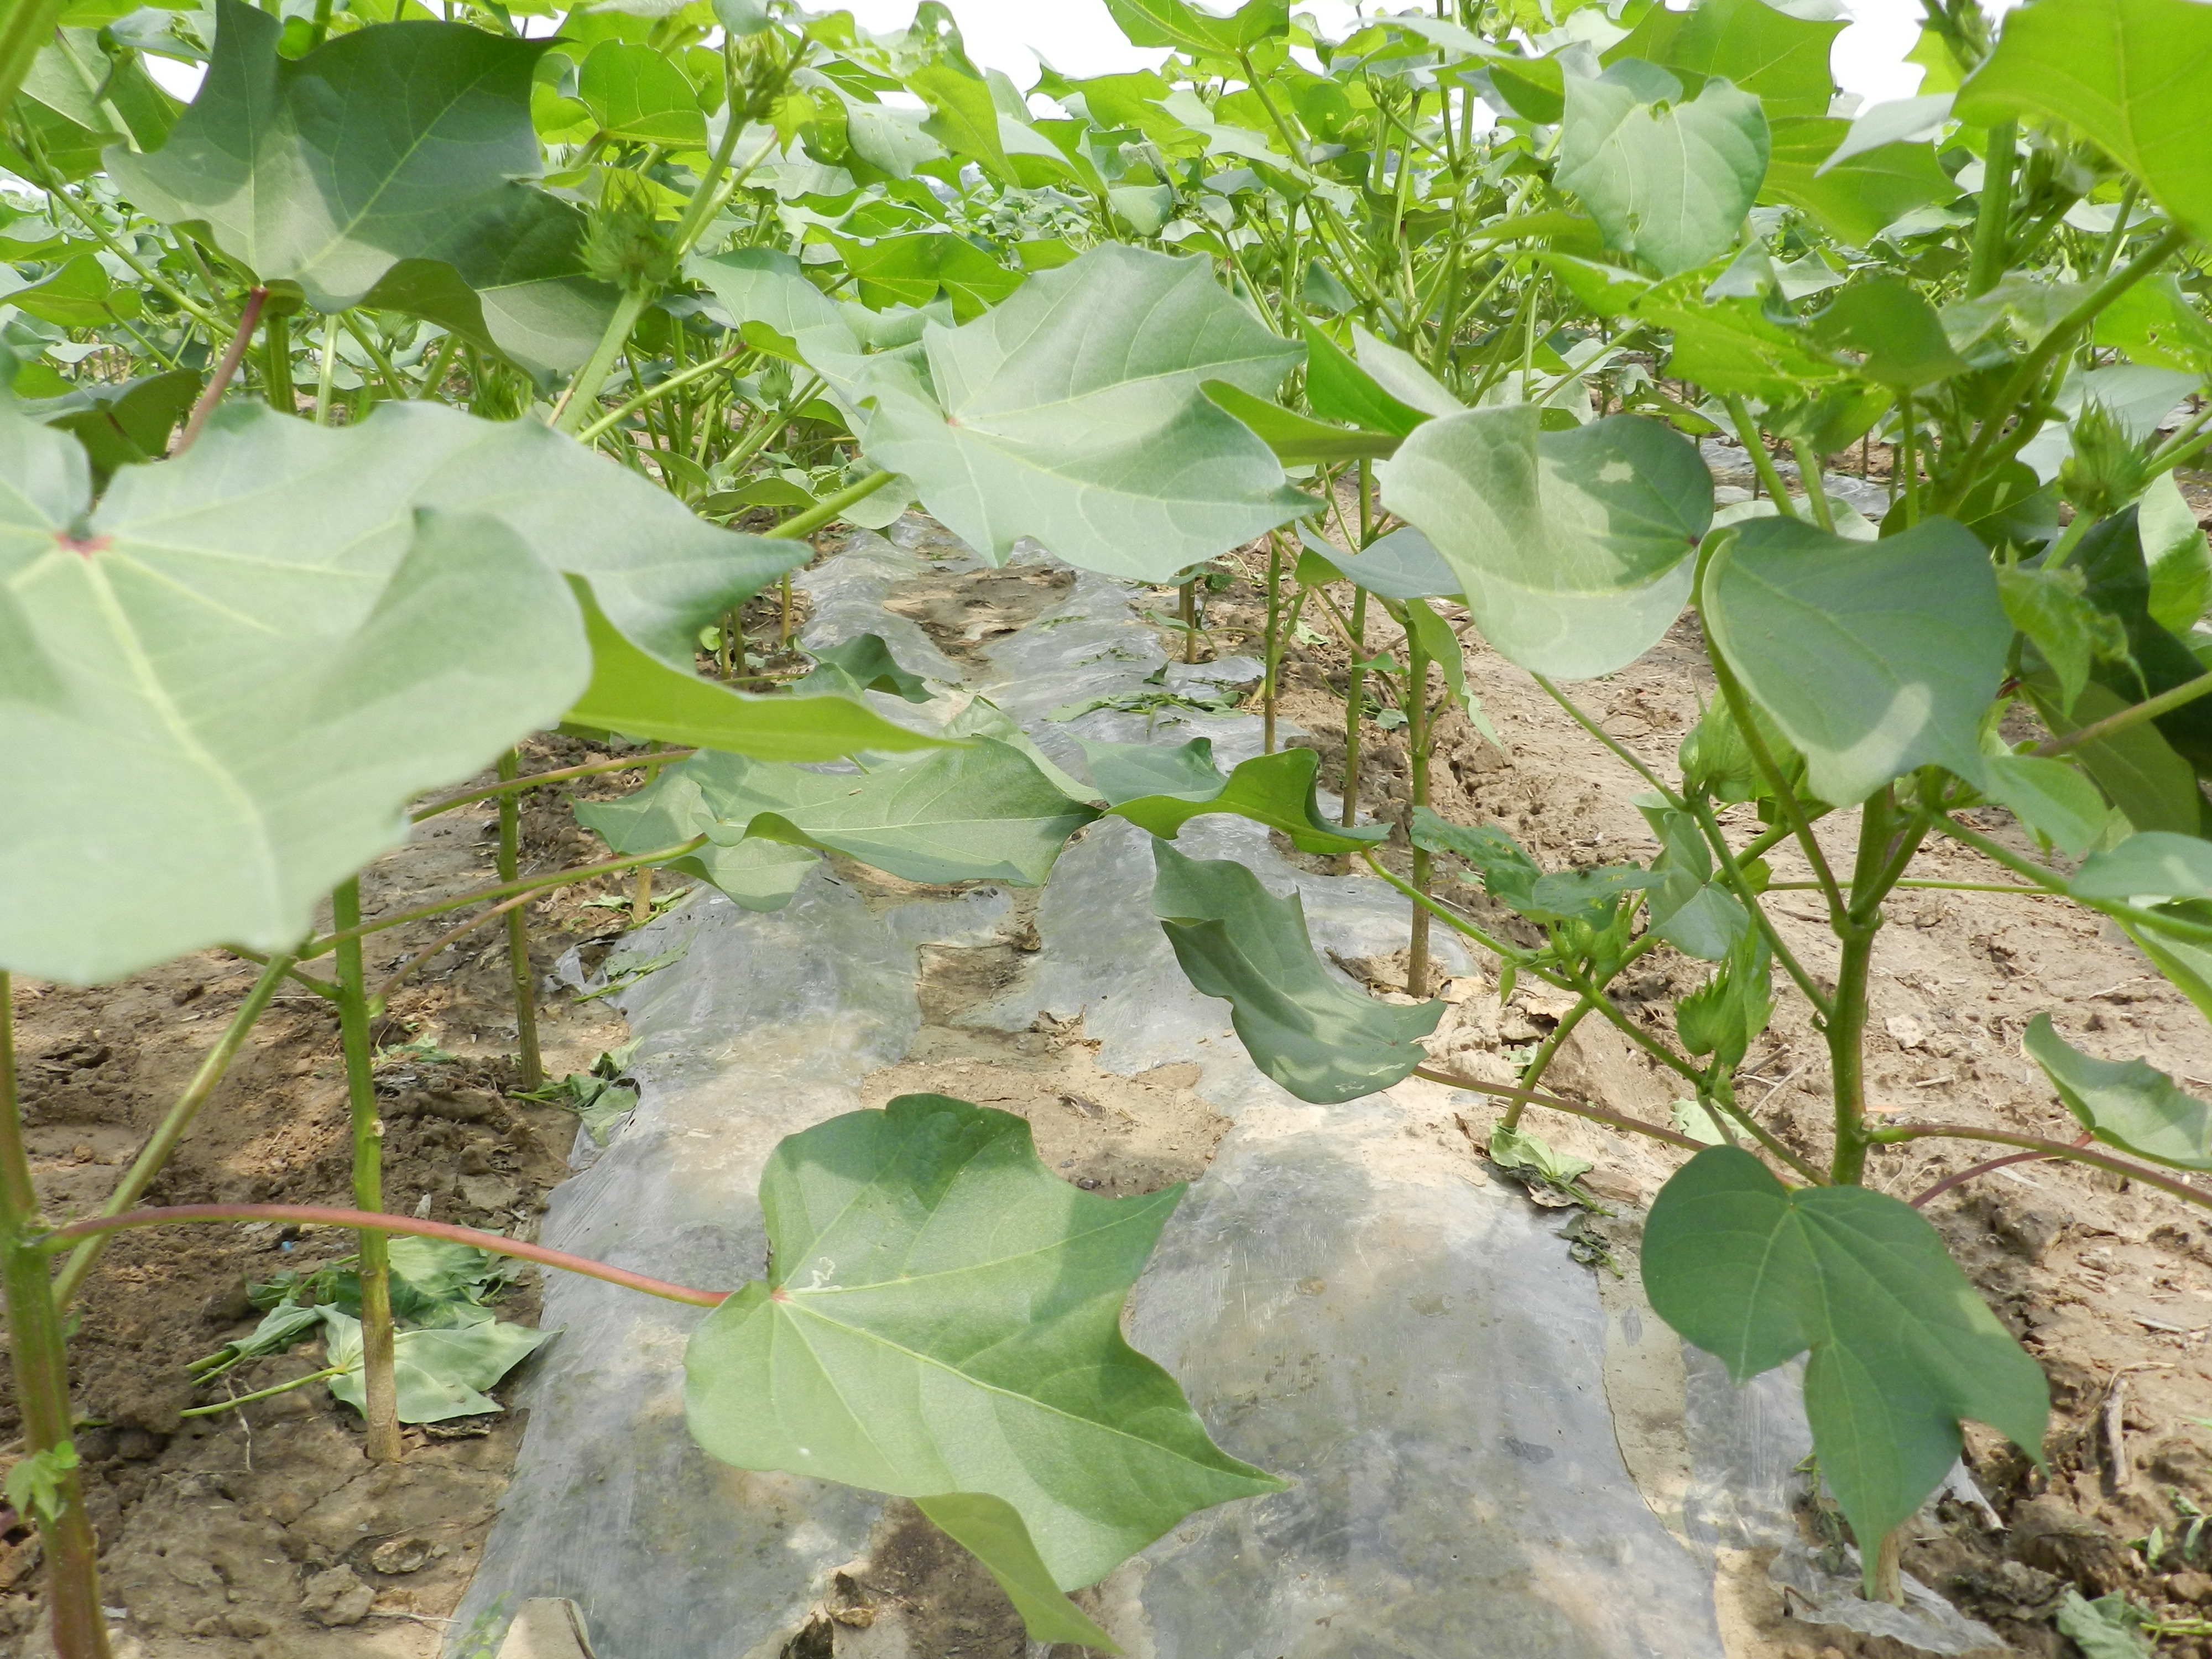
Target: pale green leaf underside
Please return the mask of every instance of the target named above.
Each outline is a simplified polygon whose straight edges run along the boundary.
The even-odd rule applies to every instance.
[[[874,406],[860,439],[872,462],[910,477],[924,506],[989,560],[1004,562],[1018,538],[1030,535],[1069,563],[1115,575],[1154,581],[1261,534],[1308,507],[1262,441],[1201,395],[1202,383],[1217,380],[1265,398],[1300,355],[1217,285],[1209,264],[1111,245],[1033,278],[998,307],[958,330],[932,325],[924,336],[927,376],[907,359],[878,360],[855,390]]]
[[[1541,433],[1532,405],[1464,412],[1422,424],[1379,471],[1384,503],[1421,531],[1455,574],[1483,636],[1511,661],[1535,672],[1577,679],[1614,671],[1656,643],[1687,601],[1692,572],[1689,556],[1712,519],[1712,484],[1693,445],[1660,424],[1635,416],[1614,416],[1570,432]]]
[[[1625,64],[1595,80],[1567,76],[1557,182],[1582,197],[1612,248],[1637,254],[1668,276],[1703,264],[1732,247],[1765,175],[1768,156],[1767,124],[1758,98],[1719,79],[1709,80],[1694,100],[1681,100],[1679,82],[1647,65],[1636,66],[1674,89],[1668,101],[1650,99],[1651,88],[1624,74]]]
[[[936,1096],[902,1096],[884,1111],[852,1113],[783,1141],[762,1178],[773,1264],[770,1279],[741,1290],[700,1325],[687,1350],[687,1418],[708,1453],[743,1468],[778,1468],[920,1499],[986,1493],[1016,1510],[1054,1583],[1064,1589],[1094,1582],[1197,1508],[1279,1488],[1279,1483],[1215,1448],[1170,1376],[1121,1339],[1121,1307],[1182,1189],[1115,1200],[1081,1192],[1043,1167],[1021,1119]],[[988,1550],[988,1537],[971,1529],[963,1541]]]
[[[483,1393],[557,1333],[489,1320],[454,1328],[400,1330],[394,1338],[394,1374],[398,1420],[408,1424],[432,1423],[502,1411],[500,1402]],[[359,1321],[329,1307],[319,1311],[327,1333],[328,1364],[347,1369],[328,1382],[332,1395],[358,1411],[363,1409],[362,1349]]]
[[[2049,1408],[2044,1375],[1978,1297],[1928,1222],[1903,1201],[1855,1186],[1786,1189],[1748,1152],[1716,1146],[1697,1155],[1661,1191],[1646,1229],[1642,1269],[1655,1310],[1686,1340],[1722,1358],[1738,1382],[1811,1350],[1804,1393],[1820,1468],[1860,1540],[1878,1540],[1911,1516],[1945,1475],[1960,1450],[1960,1419],[1989,1423],[2039,1459]],[[1863,1540],[1870,1571],[1875,1551]]]

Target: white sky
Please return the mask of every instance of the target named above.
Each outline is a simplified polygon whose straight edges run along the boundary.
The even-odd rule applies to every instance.
[[[1040,57],[1069,76],[1079,76],[1153,66],[1165,52],[1133,48],[1120,35],[1102,0],[948,0],[972,57],[983,66],[1001,69],[1023,88],[1034,83]],[[1838,38],[1832,64],[1838,83],[1869,104],[1913,95],[1922,71],[1900,61],[1917,37],[1919,0],[1842,0],[1853,21]],[[904,28],[915,14],[915,0],[843,0],[862,27],[879,32]],[[1296,10],[1310,12],[1326,32],[1346,33],[1356,12],[1352,0],[1293,0]],[[171,60],[151,58],[149,67],[158,82],[187,98],[198,88],[198,70]],[[2007,9],[2012,0],[1984,0],[1995,10]],[[1390,0],[1389,10],[1404,10],[1408,0]],[[1381,9],[1369,0],[1364,9]]]
[[[1150,67],[1166,54],[1129,46],[1113,23],[1102,0],[946,0],[960,24],[970,56],[984,66],[1001,69],[1021,86],[1031,84],[1040,55],[1071,76]],[[1900,61],[1917,37],[1919,0],[1844,0],[1853,22],[1838,39],[1832,64],[1839,84],[1870,103],[1913,95],[1922,70]],[[915,14],[914,0],[838,0],[863,27],[877,31],[902,28]],[[1325,32],[1346,33],[1356,9],[1348,0],[1293,0],[1293,10],[1312,13]],[[1391,0],[1381,8],[1370,2],[1364,10],[1405,10],[1411,0]],[[1218,0],[1206,9],[1226,9],[1226,0]]]

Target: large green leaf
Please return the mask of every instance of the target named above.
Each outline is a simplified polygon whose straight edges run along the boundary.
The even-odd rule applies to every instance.
[[[1249,0],[1227,17],[1176,0],[1106,0],[1108,10],[1130,43],[1142,46],[1173,46],[1194,52],[1231,58],[1273,35],[1283,34],[1287,26],[1287,0]]]
[[[1614,416],[1567,432],[1541,433],[1536,409],[1519,404],[1432,420],[1416,430],[1380,471],[1383,499],[1392,510],[1419,528],[1453,571],[1483,635],[1511,661],[1536,672],[1580,678],[1619,669],[1656,642],[1687,600],[1692,573],[1689,556],[1711,521],[1712,484],[1693,445],[1663,425],[1633,416]]]
[[[1972,1419],[2000,1430],[2039,1462],[2049,1407],[2045,1376],[1978,1297],[1926,1219],[1903,1201],[1854,1185],[1787,1189],[1746,1151],[1713,1146],[1697,1155],[1661,1189],[1646,1226],[1641,1266],[1654,1309],[1686,1340],[1720,1358],[1738,1383],[1810,1350],[1803,1391],[1820,1470],[1855,1531],[1870,1580],[1881,1539],[1911,1516],[1951,1468],[1961,1450],[1960,1419]]]
[[[1312,950],[1298,895],[1277,899],[1243,865],[1230,860],[1192,860],[1157,839],[1153,848],[1158,877],[1152,902],[1187,977],[1200,994],[1230,1000],[1234,1028],[1256,1066],[1300,1099],[1333,1103],[1379,1091],[1401,1080],[1427,1059],[1418,1040],[1433,1031],[1444,1007],[1439,1001],[1406,1006],[1379,1002],[1330,975]]]
[[[1212,766],[1208,740],[1200,738],[1180,753],[1206,743],[1206,769],[1211,781],[1176,779],[1182,787],[1113,800],[1109,815],[1124,817],[1158,836],[1173,840],[1192,818],[1212,814],[1236,814],[1284,833],[1301,852],[1324,855],[1352,853],[1387,838],[1388,825],[1351,828],[1331,823],[1320,813],[1316,796],[1319,756],[1310,748],[1293,748],[1239,763],[1224,780]],[[1082,746],[1102,788],[1117,774],[1110,759],[1104,775],[1100,772],[1103,750],[1154,749],[1159,745],[1086,744]]]
[[[1832,234],[1850,246],[1865,247],[1884,229],[1912,210],[1931,202],[1951,200],[1959,189],[1937,162],[1933,143],[1896,141],[1839,156],[1850,135],[1850,123],[1817,114],[1773,121],[1771,132],[1771,154],[1760,198],[1787,203],[1804,209]]]
[[[1797,520],[1750,520],[1713,555],[1704,581],[1704,619],[1718,650],[1752,696],[1805,757],[1812,793],[1838,805],[1856,804],[1889,781],[1926,763],[1942,765],[1972,781],[1981,776],[1978,724],[2002,679],[2013,636],[1984,549],[1962,525],[1934,518],[1902,534],[1869,544],[1830,536]]]
[[[1721,77],[1759,98],[1770,118],[1825,116],[1834,91],[1829,58],[1836,38],[1846,26],[1842,21],[1815,21],[1788,12],[1761,0],[1704,0],[1692,9],[1678,11],[1654,5],[1630,33],[1604,53],[1608,63],[1626,58],[1639,59],[1700,77]]]
[[[2212,899],[2212,843],[2195,836],[2160,831],[2134,834],[2109,849],[2091,854],[2076,871],[2069,890],[2078,899],[2127,902]]]
[[[1183,1188],[1115,1200],[1080,1191],[1043,1166],[1022,1119],[938,1096],[905,1095],[883,1110],[850,1113],[786,1139],[769,1159],[760,1188],[771,1251],[771,1277],[737,1292],[697,1327],[686,1352],[686,1413],[693,1435],[711,1455],[742,1468],[783,1470],[912,1498],[996,1572],[1030,1619],[1040,1611],[1030,1553],[1060,1589],[1091,1583],[1198,1508],[1279,1489],[1282,1483],[1218,1450],[1167,1372],[1128,1346],[1119,1329],[1122,1304]],[[1104,1645],[1095,1633],[1063,1638]],[[999,1510],[959,1496],[998,1499]]]
[[[528,108],[532,71],[550,43],[509,38],[459,24],[408,21],[346,33],[295,59],[280,56],[281,23],[240,0],[218,0],[218,43],[204,87],[161,149],[141,155],[119,147],[107,152],[108,170],[133,204],[165,222],[197,228],[261,278],[298,282],[312,305],[330,311],[362,302],[404,260],[440,261],[501,295],[484,302],[483,326],[500,339],[502,312],[514,313],[517,351],[550,361],[547,316],[613,302],[612,291],[582,283],[577,252],[582,216],[534,188],[540,155]],[[417,273],[383,297],[392,305],[438,285],[430,273]],[[442,320],[458,304],[451,292],[433,297]]]
[[[2086,580],[2082,597],[2124,629],[2128,653],[2123,659],[2100,662],[2092,671],[2094,680],[2128,703],[2172,690],[2200,677],[2205,671],[2187,642],[2158,622],[2150,611],[2154,586],[2141,538],[2141,507],[2131,506],[2100,521],[2081,539],[2075,562]],[[2154,718],[2158,734],[2201,772],[2212,771],[2212,707],[2199,698]]]
[[[605,40],[593,46],[578,68],[576,94],[607,137],[670,148],[702,149],[707,140],[706,119],[690,82],[667,56],[647,45]]]
[[[2145,722],[2080,744],[2072,755],[2137,832],[2166,831],[2195,837],[2205,825],[2206,810],[2195,771],[2152,725]],[[2130,702],[2092,681],[2069,706],[2056,676],[2047,670],[2026,676],[2022,687],[2045,726],[2056,737],[2065,738],[2083,727],[2122,712]]]
[[[1462,578],[1443,560],[1421,531],[1408,524],[1380,537],[1356,555],[1340,550],[1303,523],[1298,528],[1304,549],[1330,569],[1382,598],[1397,600],[1459,596]]]
[[[592,656],[592,677],[566,716],[570,724],[672,744],[700,747],[775,762],[825,762],[866,751],[893,752],[940,746],[939,740],[889,722],[860,700],[836,695],[760,696],[734,692],[641,651],[609,623],[583,578],[570,578],[585,620]]]
[[[483,1393],[557,1333],[501,1322],[488,1321],[454,1328],[400,1330],[394,1337],[394,1374],[398,1420],[406,1423],[431,1423],[501,1411],[499,1402]],[[359,1321],[331,1307],[319,1310],[326,1333],[328,1364],[345,1369],[328,1383],[332,1395],[357,1410],[363,1410],[363,1352]]]
[[[1035,277],[987,316],[955,331],[931,325],[924,334],[927,377],[904,358],[877,358],[857,390],[875,403],[861,441],[872,461],[910,477],[927,508],[990,561],[1003,562],[1018,537],[1031,535],[1071,564],[1155,582],[1283,523],[1311,504],[1287,486],[1266,443],[1201,394],[1203,382],[1221,380],[1264,398],[1299,355],[1216,284],[1210,264],[1111,245]]]
[[[2054,1030],[2049,1014],[2038,1014],[2022,1033],[2022,1046],[2045,1073],[2070,1112],[2098,1139],[2138,1156],[2174,1167],[2201,1170],[2212,1170],[2212,1107],[2178,1087],[2168,1075],[2140,1059],[2118,1063],[2098,1060],[2072,1047]]]
[[[1878,275],[1843,288],[1818,319],[1814,331],[1826,344],[1857,354],[1863,374],[1899,392],[1915,390],[1966,371],[1967,364],[1955,355],[1936,312],[1905,278]]]
[[[1767,316],[1760,301],[1748,296],[1696,306],[1668,303],[1656,297],[1638,303],[1635,314],[1673,335],[1668,371],[1711,392],[1752,396],[1772,404],[1786,404],[1802,394],[1808,385],[1835,380],[1845,372],[1829,356],[1817,353],[1801,331],[1784,327]]]
[[[1984,125],[2016,116],[2063,122],[2087,137],[2135,175],[2172,218],[2201,238],[2212,234],[2212,155],[2203,139],[2212,118],[2212,11],[2190,0],[2038,0],[2007,15],[1996,51],[1961,87],[1954,111],[1959,119]]]
[[[1766,170],[1769,134],[1758,97],[1720,80],[1710,80],[1694,99],[1684,99],[1681,83],[1664,70],[1629,59],[1595,79],[1567,78],[1557,182],[1583,198],[1611,248],[1637,254],[1668,276],[1702,264],[1734,246]]]
[[[701,826],[719,845],[735,846],[753,836],[839,852],[909,880],[937,883],[981,878],[1041,885],[1070,835],[1097,816],[1095,809],[1068,799],[1019,749],[987,736],[957,747],[891,759],[860,773],[826,773],[752,762],[734,755],[706,755],[686,763],[716,822]]]
[[[631,794],[609,802],[575,802],[571,808],[580,824],[600,836],[617,855],[635,855],[681,844],[705,833],[716,818],[694,773],[678,764]],[[820,860],[811,849],[766,840],[748,839],[732,846],[709,845],[665,866],[703,879],[742,908],[757,911],[777,911],[788,903],[803,881]]]

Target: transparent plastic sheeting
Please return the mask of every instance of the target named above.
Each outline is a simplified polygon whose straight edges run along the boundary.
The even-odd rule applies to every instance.
[[[1191,990],[1149,909],[1152,864],[1142,832],[1114,820],[1093,826],[1060,859],[1041,902],[1024,979],[969,1023],[1024,1030],[1040,1011],[1082,1019],[1109,1071],[1194,1060],[1201,1094],[1234,1125],[1170,1224],[1134,1297],[1132,1339],[1175,1372],[1223,1446],[1291,1480],[1291,1491],[1198,1514],[1113,1575],[1097,1593],[1098,1618],[1134,1659],[1725,1659],[1712,1588],[1719,1552],[1778,1547],[1807,1602],[1843,1583],[1795,1545],[1790,1484],[1809,1445],[1792,1377],[1778,1373],[1742,1391],[1672,1339],[1628,1282],[1574,1263],[1547,1217],[1504,1182],[1474,1185],[1401,1132],[1401,1114],[1382,1097],[1325,1108],[1297,1103],[1249,1066],[1220,1002]],[[695,1285],[733,1285],[764,1269],[757,1176],[781,1137],[857,1106],[861,1079],[904,1055],[917,1033],[916,947],[988,944],[1012,920],[999,888],[874,912],[823,866],[781,914],[753,915],[709,896],[653,922],[635,948],[686,954],[620,995],[639,1048],[640,1107],[607,1148],[552,1194],[542,1236],[551,1245]],[[880,1500],[848,1487],[720,1468],[691,1444],[682,1421],[681,1346],[701,1311],[550,1274],[543,1318],[567,1333],[533,1363],[521,1400],[532,1412],[514,1480],[448,1648],[531,1597],[574,1597],[604,1659],[772,1659],[805,1624],[835,1570],[864,1555]],[[1158,672],[1162,654],[1125,588],[1085,574],[1056,608],[991,651],[1011,712],[1074,771],[1080,757],[1046,713]],[[1183,851],[1247,861],[1273,891],[1298,890],[1323,953],[1377,956],[1403,945],[1404,903],[1373,878],[1309,876],[1276,856],[1255,825],[1212,817],[1184,831]],[[809,574],[820,629],[840,593],[848,637],[928,550],[949,563],[941,532],[909,523]],[[1986,1634],[1923,1612],[1911,1627],[1933,1652],[1962,1653]],[[1224,756],[1257,751],[1255,720],[1200,715]],[[872,1653],[890,1631],[835,1635]],[[904,666],[933,668],[893,636]]]

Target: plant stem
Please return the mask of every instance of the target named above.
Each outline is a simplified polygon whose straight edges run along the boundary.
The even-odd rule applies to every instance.
[[[1520,1076],[1521,1089],[1532,1092],[1562,1046],[1585,1016],[1595,1009],[1596,998],[1586,994],[1560,1021],[1545,1039]],[[1501,1121],[1506,1129],[1516,1129],[1529,1097],[1527,1094],[1511,1100]]]
[[[703,846],[708,839],[703,834],[678,845],[641,854],[621,857],[466,894],[374,922],[360,923],[306,944],[298,954],[301,961],[313,960],[351,940],[477,903],[541,890],[635,868],[642,864],[665,862]]]
[[[180,454],[192,447],[243,359],[268,297],[268,289],[258,286],[250,290],[238,325],[208,384],[194,404],[183,433],[172,455]]]
[[[633,927],[642,927],[653,920],[653,866],[647,866],[640,868],[635,876],[630,920]],[[658,764],[648,764],[641,787],[649,789],[656,780],[660,769]],[[663,745],[657,740],[648,742],[648,752],[657,756]]]
[[[1658,775],[1587,715],[1550,680],[1541,674],[1530,674],[1540,688],[1585,731],[1665,799],[1669,805],[1680,811],[1684,805],[1683,799],[1663,781]]]
[[[1345,757],[1342,782],[1341,823],[1348,827],[1355,823],[1360,777],[1361,714],[1364,684],[1365,615],[1368,595],[1366,589],[1355,586],[1349,629],[1355,647],[1347,668],[1345,712]]]
[[[458,808],[511,793],[526,792],[551,783],[588,775],[658,767],[689,758],[699,751],[690,749],[662,750],[648,757],[615,759],[527,775],[442,799],[412,813],[409,822],[417,823]]]
[[[293,969],[293,958],[286,953],[271,957],[222,1034],[101,1206],[101,1215],[121,1214],[137,1203],[165,1165],[222,1079],[274,994]],[[105,1239],[94,1239],[77,1248],[57,1278],[52,1292],[58,1307],[64,1309],[74,1300],[105,1247]]]
[[[1832,1012],[1830,1000],[1791,952],[1742,871],[1741,857],[1729,846],[1725,836],[1706,800],[1693,799],[1687,807],[1697,819],[1722,868],[1731,894],[1741,902],[1767,941],[1770,951],[1824,1022]],[[1818,882],[1806,884],[1826,893]]]
[[[1279,629],[1281,619],[1280,591],[1283,557],[1279,536],[1270,532],[1264,641],[1265,655],[1262,696],[1263,735],[1263,754],[1269,755],[1275,753],[1279,675],[1282,646]]]
[[[271,407],[286,415],[297,415],[296,400],[290,365],[291,343],[289,317],[270,314],[264,325],[263,371],[265,399]]]
[[[623,294],[592,354],[563,392],[553,412],[552,428],[575,436],[594,416],[598,394],[626,346],[629,336],[650,300],[650,293],[641,289]]]
[[[261,1221],[373,1231],[377,1237],[404,1236],[440,1239],[568,1271],[672,1301],[707,1307],[718,1306],[729,1293],[690,1289],[504,1236],[416,1218],[325,1206],[213,1204],[155,1208],[76,1223],[42,1235],[30,1247],[46,1253],[94,1235],[137,1228],[174,1224]]]
[[[542,1087],[544,1074],[538,1033],[533,974],[529,955],[526,907],[519,903],[507,913],[507,945],[517,1023],[519,1083],[526,1091]],[[503,882],[512,883],[519,878],[520,823],[519,795],[511,792],[499,796],[498,872]],[[498,775],[502,782],[515,781],[519,769],[519,755],[512,747],[499,757]]]
[[[15,1080],[11,975],[0,969],[0,1284],[4,1284],[16,1399],[27,1452],[33,1455],[70,1445],[72,1427],[66,1345],[46,1255],[36,1240],[38,1203],[24,1138]],[[46,1553],[54,1646],[62,1659],[108,1659],[110,1651],[98,1580],[97,1547],[76,1470],[59,1471],[56,1511],[34,1516]]]
[[[1758,432],[1758,428],[1741,395],[1730,395],[1725,400],[1738,436],[1752,460],[1756,473],[1775,502],[1778,514],[1785,518],[1797,518],[1795,504]]]
[[[1984,175],[1966,296],[1974,298],[1996,287],[2007,268],[2007,240],[2011,210],[2011,187],[2017,140],[2017,123],[2007,119],[1987,128]]]
[[[435,355],[425,371],[425,379],[415,395],[415,401],[440,400],[436,395],[445,379],[459,343],[459,335],[449,331],[441,341]]]
[[[1826,898],[1832,916],[1840,915],[1848,908],[1825,855],[1814,835],[1794,790],[1775,760],[1755,722],[1749,700],[1707,631],[1707,655],[1732,716],[1759,772],[1767,782]]]
[[[815,506],[762,533],[763,539],[800,539],[838,519],[848,507],[878,492],[898,475],[880,469],[845,489],[818,501]]]
[[[1510,1100],[1516,1104],[1542,1106],[1654,1139],[1694,1152],[1704,1151],[1704,1144],[1670,1128],[1616,1114],[1601,1108],[1579,1103],[1547,1091],[1537,1091],[1474,1080],[1426,1066],[1416,1066],[1411,1075],[1452,1087]]]
[[[575,434],[580,441],[587,443],[641,409],[669,393],[727,368],[732,368],[750,349],[741,346],[673,374],[591,422]]]
[[[1802,440],[1793,440],[1792,453],[1799,471],[1801,482],[1805,484],[1809,508],[1814,520],[1821,530],[1832,535],[1835,533],[1833,513],[1826,493],[1824,468],[1820,458],[1813,454],[1809,445]]]
[[[1954,1138],[2024,1148],[2049,1158],[2076,1162],[2124,1176],[2200,1206],[2212,1207],[2212,1194],[2172,1175],[2082,1146],[2053,1141],[2031,1135],[1968,1125],[1912,1123],[1888,1126],[1873,1132],[1870,1138],[1876,1145],[1900,1144],[1923,1139]]]
[[[1864,1050],[1873,946],[1881,924],[1881,873],[1891,857],[1891,837],[1896,823],[1893,789],[1885,786],[1864,803],[1850,904],[1831,908],[1831,925],[1841,944],[1836,985],[1822,1033],[1830,1054],[1834,1141],[1830,1177],[1838,1184],[1862,1183],[1868,1146],[1865,1127]]]
[[[1905,527],[1910,529],[1917,524],[1919,514],[1919,462],[1917,448],[1918,432],[1910,391],[1899,392],[1898,406],[1900,425],[1897,464],[1902,477]]]
[[[182,1410],[178,1414],[182,1419],[208,1417],[282,1395],[311,1384],[343,1375],[343,1367],[328,1367],[271,1387],[226,1400],[219,1403]]]
[[[1426,806],[1429,798],[1430,749],[1433,739],[1427,692],[1430,661],[1419,633],[1408,620],[1405,638],[1408,660],[1407,706],[1410,809]],[[1412,913],[1408,949],[1407,993],[1419,1000],[1428,996],[1430,941],[1430,911],[1425,904],[1415,904]],[[1425,898],[1430,888],[1431,855],[1416,843],[1412,849],[1411,886]],[[1407,828],[1410,842],[1412,824],[1409,815]]]
[[[2212,673],[2207,673],[2060,737],[2045,740],[2031,752],[2039,757],[2054,756],[2105,738],[2162,715],[2212,692]]]
[[[354,1194],[359,1210],[381,1212],[380,1124],[374,1098],[370,1015],[365,988],[362,941],[357,934],[337,944],[336,973],[352,1135]],[[367,1455],[374,1462],[397,1462],[402,1455],[397,1410],[387,1241],[383,1231],[364,1229],[358,1233]],[[341,931],[361,927],[358,878],[343,883],[332,895],[333,923]]]
[[[1195,577],[1181,584],[1179,592],[1179,617],[1184,634],[1183,661],[1187,665],[1198,662],[1195,598]]]
[[[319,426],[328,426],[337,357],[337,347],[339,327],[336,319],[326,317],[324,321],[316,396],[313,410],[313,422]]]

